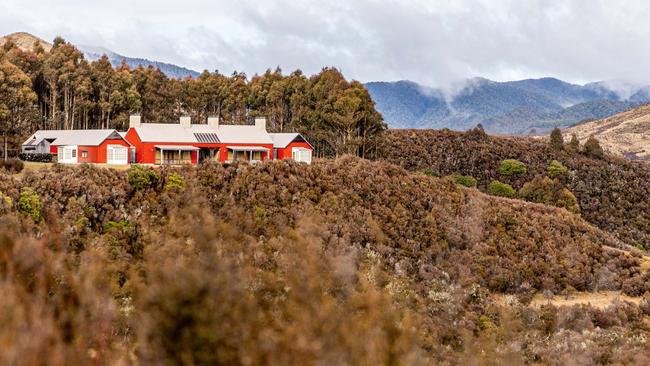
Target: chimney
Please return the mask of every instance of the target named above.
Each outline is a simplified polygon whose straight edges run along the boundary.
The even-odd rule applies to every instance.
[[[129,118],[129,128],[137,128],[141,126],[141,118],[140,114],[131,114]]]
[[[191,127],[191,117],[189,116],[181,116],[180,119],[180,125],[183,127],[187,128]]]
[[[208,116],[207,122],[208,126],[216,128],[218,128],[220,123],[220,117],[218,116]]]
[[[255,127],[259,128],[265,131],[266,131],[266,117],[256,117],[255,120]]]

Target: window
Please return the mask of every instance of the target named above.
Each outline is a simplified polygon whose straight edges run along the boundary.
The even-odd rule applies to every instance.
[[[72,158],[76,158],[77,154],[77,150],[75,149],[70,150],[72,151],[71,154],[72,154]]]
[[[82,150],[81,153],[81,157],[84,158],[88,158],[88,151],[86,150]]]
[[[292,159],[297,162],[300,162],[311,163],[311,157],[312,151],[308,149],[304,148],[293,148],[292,151]]]

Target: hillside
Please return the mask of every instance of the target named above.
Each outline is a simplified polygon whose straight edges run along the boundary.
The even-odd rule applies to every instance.
[[[47,53],[52,49],[52,44],[40,38],[28,33],[24,32],[16,32],[0,37],[0,46],[3,46],[9,39],[15,44],[22,50],[32,50],[37,41]]]
[[[493,137],[474,131],[465,133],[430,130],[389,130],[386,134],[386,139],[382,154],[386,160],[414,171],[426,170],[435,175],[446,176],[458,173],[477,178],[479,190],[486,191],[491,180],[499,180],[512,185],[517,190],[537,176],[546,176],[551,160],[557,160],[569,169],[569,174],[562,181],[577,198],[583,218],[601,229],[611,233],[629,245],[650,248],[650,218],[647,214],[650,210],[650,165],[644,162],[636,162],[613,156],[606,156],[602,159],[591,158],[585,154],[551,150],[546,141],[534,138],[515,137]],[[518,159],[528,166],[524,175],[510,177],[499,174],[499,164],[506,159]]]
[[[579,124],[564,130],[567,137],[574,133],[583,142],[587,140],[590,136],[595,136],[606,150],[618,155],[623,155],[635,159],[650,159],[650,105],[643,105],[643,106],[600,120]]]
[[[188,77],[198,77],[199,72],[186,68],[172,64],[144,59],[124,56],[102,47],[88,46],[79,46],[79,49],[83,52],[86,59],[94,61],[98,59],[103,55],[107,55],[112,65],[117,68],[124,61],[129,67],[134,68],[141,66],[145,68],[150,66],[161,70],[167,77],[182,79]],[[52,44],[40,38],[25,32],[19,32],[0,37],[0,47],[9,39],[23,50],[32,50],[35,42],[39,42],[47,53],[51,50]]]
[[[209,165],[194,169],[133,169],[127,172],[85,167],[62,167],[26,173],[22,178],[0,174],[0,267],[4,282],[0,303],[8,320],[0,329],[3,340],[2,364],[47,358],[53,364],[183,364],[293,364],[297,363],[396,364],[466,363],[478,356],[485,362],[543,363],[554,364],[578,357],[592,363],[602,359],[643,363],[643,342],[603,342],[615,335],[631,339],[650,336],[642,324],[648,307],[635,288],[647,282],[638,253],[608,249],[621,243],[565,210],[490,196],[389,164],[348,157],[318,162],[310,166],[278,161],[254,165]],[[539,293],[591,292],[596,290],[622,292],[632,296],[632,303],[615,303],[607,307],[574,306],[561,308],[529,302]],[[560,347],[568,339],[585,346],[578,351]]]
[[[557,126],[568,126],[582,120],[607,117],[636,106],[649,100],[641,87],[626,100],[604,83],[594,83],[583,85],[570,84],[554,78],[531,79],[508,82],[496,82],[480,78],[468,79],[457,92],[452,93],[446,92],[442,89],[428,88],[409,81],[391,82],[374,82],[365,84],[376,103],[378,109],[392,128],[449,128],[453,130],[466,130],[481,123],[488,132],[499,134],[538,134],[546,132]]]

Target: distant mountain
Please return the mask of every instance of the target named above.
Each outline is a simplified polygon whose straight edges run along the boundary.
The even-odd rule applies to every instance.
[[[145,68],[151,66],[159,69],[170,78],[176,78],[197,77],[201,74],[196,71],[169,63],[147,60],[147,59],[127,57],[116,53],[108,49],[102,47],[84,46],[76,46],[83,52],[86,58],[91,61],[95,61],[102,57],[102,55],[106,55],[113,66],[119,66],[123,61],[131,68],[136,68],[140,66],[145,67]]]
[[[642,106],[626,111],[604,119],[577,124],[563,131],[566,138],[574,133],[583,143],[591,136],[596,137],[600,142],[603,148],[613,153],[626,156],[633,159],[643,159],[650,160],[650,103]]]
[[[190,69],[172,64],[144,59],[124,56],[102,47],[88,46],[76,46],[84,54],[85,58],[91,61],[95,61],[105,54],[109,59],[113,66],[119,66],[123,61],[131,68],[136,68],[139,66],[147,67],[151,66],[159,69],[170,78],[175,78],[198,77],[200,73]],[[52,44],[40,38],[25,32],[16,32],[0,38],[0,47],[9,40],[13,42],[20,48],[24,50],[31,50],[36,42],[40,43],[47,53],[51,50]]]
[[[391,128],[449,128],[455,130],[465,130],[481,123],[488,132],[502,134],[519,134],[544,133],[557,126],[565,127],[583,120],[604,118],[650,101],[650,87],[642,88],[626,84],[624,93],[609,87],[607,83],[592,83],[584,85],[571,84],[554,78],[530,79],[507,82],[496,82],[481,78],[474,78],[466,81],[463,87],[453,94],[440,89],[425,87],[410,81],[386,82],[371,82],[366,85],[379,110]]]

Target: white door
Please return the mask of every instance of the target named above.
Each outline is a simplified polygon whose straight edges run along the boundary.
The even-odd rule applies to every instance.
[[[107,145],[107,164],[124,165],[128,164],[128,148],[123,146],[117,145]]]

